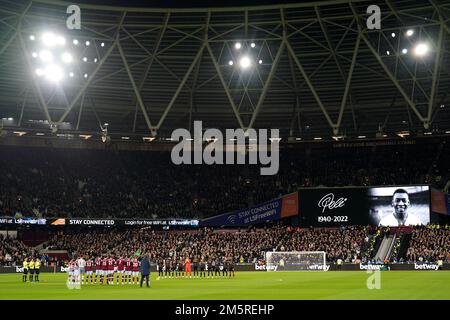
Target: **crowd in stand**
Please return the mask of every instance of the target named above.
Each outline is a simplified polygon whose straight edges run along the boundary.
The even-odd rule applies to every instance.
[[[0,147],[0,191],[0,216],[86,217],[95,218],[117,217],[164,218],[200,218],[247,207],[297,190],[302,187],[327,186],[352,186],[431,183],[429,184],[444,184],[450,178],[448,163],[441,163],[440,159],[445,159],[445,143],[443,151],[441,144],[423,144],[419,146],[409,145],[357,148],[335,148],[331,147],[290,149],[280,149],[280,171],[274,176],[260,176],[260,165],[173,165],[168,152],[132,152],[105,150],[95,150]]]
[[[283,226],[274,226],[260,229],[232,230],[214,230],[209,228],[193,231],[175,231],[167,232],[148,230],[142,230],[114,231],[110,232],[98,231],[87,234],[68,234],[54,238],[46,244],[49,248],[58,249],[67,249],[72,256],[97,256],[101,254],[111,254],[115,256],[129,256],[137,252],[145,252],[150,254],[155,261],[160,259],[193,257],[209,259],[227,258],[237,263],[254,263],[264,258],[264,252],[269,251],[327,251],[327,260],[332,261],[340,258],[347,262],[351,262],[360,257],[362,245],[366,236],[365,227],[352,227],[340,229],[317,230],[313,229],[294,229]]]
[[[30,248],[24,245],[21,241],[11,237],[2,235],[0,233],[0,265],[6,266],[13,265],[17,265],[21,263],[25,257],[27,257],[31,254],[33,254],[33,250]]]
[[[367,229],[357,226],[340,229],[313,229],[295,233],[291,235],[286,236],[281,248],[287,251],[325,251],[327,254],[327,259],[330,261],[335,261],[340,258],[345,262],[353,262],[357,259],[361,259],[362,254],[361,249],[367,235]]]
[[[420,262],[434,262],[438,260],[446,261],[450,261],[450,229],[448,228],[434,226],[418,228],[414,228],[409,247],[407,251],[407,258],[409,261]]]
[[[334,263],[339,259],[346,263],[368,263],[373,254],[369,239],[371,235],[387,233],[386,228],[356,226],[337,228],[308,228],[304,229],[288,227],[279,225],[262,228],[254,228],[235,230],[205,228],[194,230],[157,231],[146,228],[122,230],[114,229],[99,229],[88,232],[82,232],[71,230],[55,233],[51,239],[44,244],[44,249],[57,250],[67,250],[70,257],[96,257],[102,255],[121,257],[132,256],[136,253],[148,253],[154,261],[161,259],[183,259],[187,257],[210,260],[225,258],[236,263],[256,263],[264,258],[266,251],[325,251],[328,262]],[[450,227],[439,227],[433,226],[414,227],[411,240],[404,261],[415,262],[434,262],[438,260],[450,261]],[[0,265],[20,265],[24,257],[38,254],[15,239],[2,237],[0,244]]]

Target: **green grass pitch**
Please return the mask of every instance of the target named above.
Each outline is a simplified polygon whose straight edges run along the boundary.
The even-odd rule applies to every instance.
[[[188,300],[203,299],[258,299],[389,299],[450,299],[450,271],[393,271],[381,272],[380,284],[382,288],[369,290],[366,284],[370,274],[360,271],[344,271],[340,272],[237,272],[235,278],[227,278],[201,279],[197,278],[169,279],[156,280],[156,274],[151,275],[151,289],[140,288],[136,285],[83,285],[80,290],[69,290],[66,285],[67,276],[63,274],[40,274],[41,283],[22,283],[22,274],[0,274],[0,299],[82,299],[86,300],[105,299],[121,300],[126,299],[156,299],[165,300],[184,299]]]

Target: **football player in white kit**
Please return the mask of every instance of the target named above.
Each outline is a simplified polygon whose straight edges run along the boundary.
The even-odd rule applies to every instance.
[[[84,284],[86,272],[85,268],[86,266],[86,262],[83,257],[82,255],[78,260],[77,258],[77,262],[79,269],[80,277],[79,282],[81,279],[81,284]]]

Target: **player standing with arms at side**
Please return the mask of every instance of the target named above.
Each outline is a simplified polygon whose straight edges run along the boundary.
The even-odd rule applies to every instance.
[[[39,278],[41,262],[40,262],[39,258],[36,258],[34,264],[35,281],[38,282],[39,282]]]
[[[33,258],[31,258],[28,264],[29,270],[29,274],[30,272],[29,278],[30,282],[33,282],[34,272],[34,262]]]
[[[107,281],[106,278],[107,278],[108,270],[108,260],[105,255],[102,259],[102,263],[101,264],[102,268],[101,279],[100,283],[103,284],[103,280],[105,279],[105,283]]]
[[[178,278],[179,274],[179,264],[175,258],[173,262],[174,264],[175,278]]]
[[[84,259],[81,255],[79,259],[77,259],[78,266],[79,268],[81,284],[84,284],[86,270],[85,269],[86,265],[86,261]]]
[[[27,282],[28,266],[28,258],[25,258],[22,265],[23,267],[23,282]]]
[[[113,285],[114,283],[114,270],[115,260],[111,254],[110,257],[108,260],[108,284]]]
[[[193,272],[194,278],[199,276],[198,272],[199,266],[199,261],[197,256],[195,256],[193,260]]]
[[[191,263],[189,257],[187,257],[185,261],[185,276],[188,277],[188,275],[191,279],[192,278],[191,265]]]
[[[77,260],[73,259],[69,262],[69,277],[68,281],[70,286],[74,287],[78,287],[79,283],[80,285],[79,278],[79,270],[77,262]]]
[[[94,283],[96,284],[100,282],[100,279],[102,271],[102,260],[100,256],[98,256],[95,260],[95,278]]]
[[[164,277],[165,278],[167,278],[167,268],[166,259],[163,259],[163,271],[162,269]]]
[[[74,282],[74,267],[73,260],[71,260],[69,261],[68,270],[68,276],[69,274],[68,281],[68,285],[72,286]]]
[[[200,262],[200,278],[205,277],[206,279],[205,266],[205,262],[203,257]]]
[[[128,256],[125,260],[125,283],[131,284],[132,268],[132,260]]]
[[[213,279],[217,274],[218,272],[219,274],[220,276],[220,272],[218,270],[218,265],[217,267],[215,258],[212,258],[211,265],[211,274]]]
[[[234,262],[232,257],[230,257],[229,260],[228,265],[229,277],[233,276],[234,278],[235,276],[235,271]]]
[[[139,262],[136,257],[135,259],[134,257],[132,264],[132,284],[139,284]]]
[[[116,285],[120,284],[119,283],[119,278],[120,276],[120,281],[123,286],[124,284],[124,279],[125,265],[125,261],[121,255],[117,261],[116,259],[117,267],[117,276],[116,281],[117,279]]]
[[[208,259],[205,259],[204,264],[205,262],[205,271],[207,272],[207,276],[209,279],[210,273],[210,268],[208,264]]]
[[[92,258],[88,257],[88,258],[86,261],[86,268],[85,266],[86,274],[86,284],[90,283],[91,285],[93,282],[93,270],[94,260],[93,262]]]
[[[171,260],[169,260],[169,278],[175,277],[174,276],[175,266],[173,261]]]
[[[184,277],[185,276],[184,263],[181,257],[180,258],[178,263],[178,267],[179,269],[178,268],[180,275],[180,277]]]
[[[164,263],[163,261],[165,260],[161,259],[159,260],[158,261],[156,267],[157,267],[158,275],[157,280],[159,280],[163,275],[163,267]]]

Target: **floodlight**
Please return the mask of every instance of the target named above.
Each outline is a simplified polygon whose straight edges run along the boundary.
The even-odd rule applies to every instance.
[[[74,73],[72,72],[70,72],[69,75],[70,77],[74,77]]]
[[[414,34],[414,30],[410,29],[408,30],[407,30],[406,34],[408,37],[413,35]]]
[[[64,37],[62,36],[58,36],[56,40],[58,45],[63,46],[65,45],[66,41]]]
[[[94,63],[97,63],[98,59],[96,58],[94,58]]]
[[[87,57],[83,57],[83,61],[86,62],[87,62],[88,58],[87,60]]]
[[[53,46],[57,43],[57,39],[54,34],[50,32],[47,32],[42,35],[42,40],[45,45],[49,46]]]
[[[255,48],[256,45],[253,41],[251,44],[251,48]]]
[[[239,62],[241,67],[245,69],[246,68],[247,68],[251,65],[251,61],[250,61],[249,57],[245,56],[241,58]]]
[[[390,55],[390,51],[389,50],[385,52],[387,53],[385,54]]]
[[[55,65],[52,64],[52,65],[47,66],[45,70],[45,75],[47,79],[51,81],[56,82],[62,79],[63,75],[62,69],[59,66]]]
[[[262,64],[263,61],[261,59],[257,62],[260,64]]]
[[[234,63],[231,59],[228,63],[231,67]]]
[[[78,45],[79,43],[80,42],[76,39],[74,39],[73,42],[74,45]]]
[[[90,41],[86,41],[85,44],[87,46],[91,45],[90,44]]]
[[[241,44],[242,43],[238,42],[235,44],[235,47],[238,51],[241,47]]]
[[[67,63],[71,63],[73,59],[71,54],[67,52],[66,52],[62,54],[61,58],[63,62]]]
[[[84,75],[84,78],[87,78],[88,76],[88,74],[86,72]]]
[[[37,58],[38,56],[39,55],[35,52],[33,52],[32,55],[33,58]]]
[[[39,55],[40,59],[44,62],[49,62],[53,60],[53,56],[51,52],[47,50],[41,50],[39,53]]]
[[[391,33],[392,38],[393,38],[397,35],[395,33]]]
[[[105,47],[103,46],[105,45],[103,41],[101,44],[101,47]]]
[[[409,51],[405,48],[403,50],[402,48],[402,53],[405,54]]]
[[[415,46],[414,53],[419,56],[423,56],[424,55],[428,52],[429,48],[427,44],[423,43],[419,43],[416,47]]]
[[[43,70],[40,68],[39,68],[35,70],[36,75],[40,76],[44,75],[44,70]]]
[[[35,36],[34,35],[30,35],[29,39],[30,37],[30,40],[34,41],[35,40]]]

